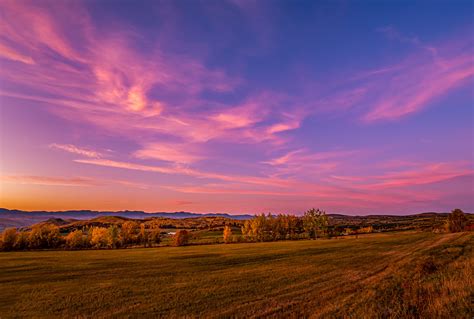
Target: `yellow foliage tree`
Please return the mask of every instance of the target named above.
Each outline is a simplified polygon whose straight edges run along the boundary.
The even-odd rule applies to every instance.
[[[223,238],[225,243],[229,243],[232,242],[232,230],[230,226],[225,226],[224,229],[223,234]]]
[[[161,236],[160,238],[161,232],[160,225],[157,223],[152,223],[149,235],[149,240],[151,244],[159,244],[161,241]]]
[[[3,232],[1,237],[2,241],[2,250],[8,251],[14,249],[15,242],[17,237],[17,232],[16,228],[6,228]]]
[[[84,247],[85,245],[85,240],[83,232],[80,230],[74,230],[67,235],[65,239],[66,241],[66,247],[72,249],[79,249]]]
[[[91,246],[95,248],[102,248],[111,247],[111,243],[108,229],[103,227],[94,227],[92,228],[91,241]]]
[[[133,221],[126,221],[126,222],[122,224],[121,234],[122,242],[124,245],[135,244],[137,243],[139,232],[139,227],[140,227],[138,223]]]
[[[140,230],[138,239],[139,243],[143,245],[146,248],[149,243],[149,234],[147,230],[146,229],[145,224],[141,223],[140,226]]]
[[[174,236],[173,241],[173,245],[176,246],[183,246],[188,244],[189,239],[189,235],[187,231],[185,230],[178,230]]]
[[[56,225],[48,224],[44,224],[40,225],[36,225],[32,227],[29,238],[30,248],[54,248],[58,247],[61,241],[60,232],[59,234],[59,229]]]
[[[29,246],[29,233],[27,232],[21,231],[17,233],[17,234],[14,246],[14,249],[19,250],[24,250],[28,248]]]

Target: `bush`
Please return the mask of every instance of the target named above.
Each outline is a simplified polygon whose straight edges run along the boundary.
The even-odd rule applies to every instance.
[[[185,230],[178,230],[174,236],[173,241],[173,245],[176,246],[183,246],[188,244],[189,238],[189,233]]]

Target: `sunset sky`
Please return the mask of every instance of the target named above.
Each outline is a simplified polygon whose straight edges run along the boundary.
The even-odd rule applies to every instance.
[[[428,211],[447,211],[457,207],[469,212],[474,211],[474,90],[473,1],[247,1],[234,0],[224,1],[0,1],[0,207],[33,210],[81,209],[253,213],[266,212],[299,214],[312,206],[333,213],[358,214],[407,214]]]

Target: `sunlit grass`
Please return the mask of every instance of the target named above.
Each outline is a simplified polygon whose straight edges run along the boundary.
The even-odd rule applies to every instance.
[[[103,316],[167,316],[242,317],[265,316],[298,317],[316,316],[333,317],[351,316],[355,318],[372,317],[454,317],[465,318],[473,316],[468,303],[473,294],[473,274],[472,233],[445,234],[417,233],[366,234],[358,239],[285,241],[281,242],[115,250],[14,252],[0,254],[0,317]]]

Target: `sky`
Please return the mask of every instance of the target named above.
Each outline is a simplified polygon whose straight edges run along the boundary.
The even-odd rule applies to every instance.
[[[30,210],[64,210],[69,209],[222,212],[234,214],[267,212],[299,214],[314,206],[330,213],[359,214],[409,214],[428,211],[440,212],[460,208],[467,212],[474,212],[474,80],[474,4],[470,1],[254,1],[250,0],[108,1],[0,1],[0,207]]]

